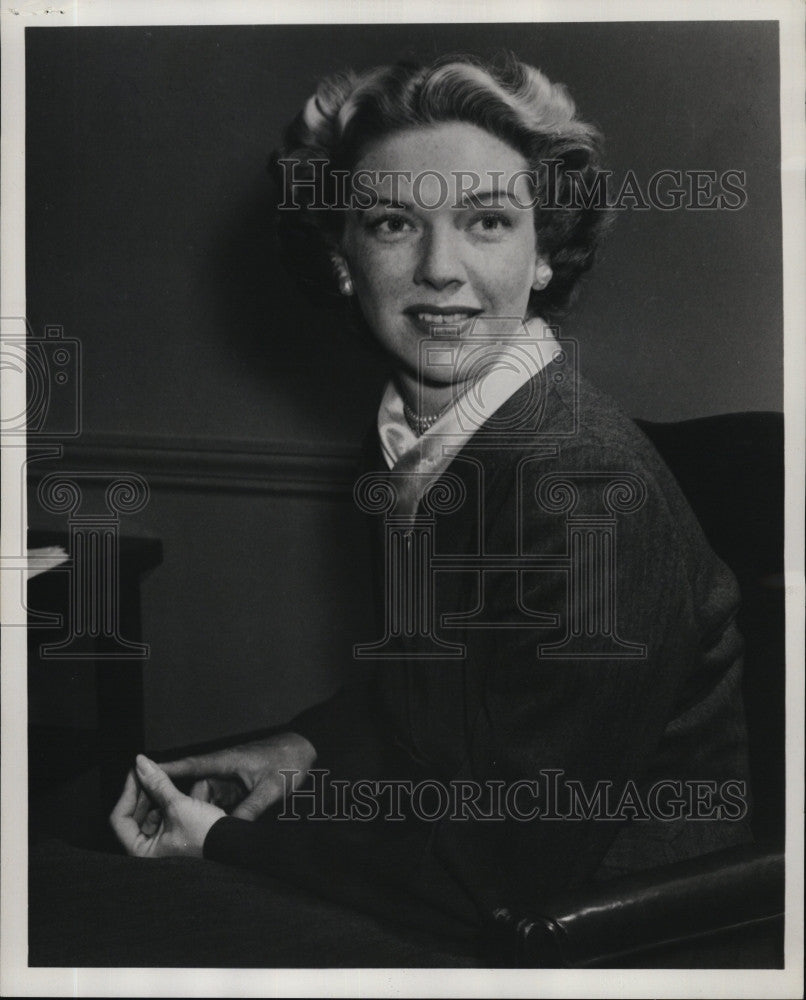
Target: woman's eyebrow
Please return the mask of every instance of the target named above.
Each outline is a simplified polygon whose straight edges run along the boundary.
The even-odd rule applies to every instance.
[[[376,203],[375,204],[380,207],[403,210],[410,210],[413,206],[410,204],[397,199],[393,199],[377,198]]]
[[[365,220],[385,211],[391,211],[398,210],[402,212],[408,211],[409,215],[413,214],[410,209],[410,206],[404,203],[380,199],[373,199],[371,204],[352,203],[347,205],[348,212],[357,220]]]
[[[413,206],[408,203],[397,200],[378,197],[375,191],[362,192],[362,197],[368,196],[372,198],[370,204],[362,204],[360,200],[350,206],[357,214],[366,214],[374,210],[380,209],[411,210]]]
[[[483,191],[462,191],[456,207],[477,207],[481,204],[490,205],[497,205],[504,201],[507,191],[498,187],[494,187]]]

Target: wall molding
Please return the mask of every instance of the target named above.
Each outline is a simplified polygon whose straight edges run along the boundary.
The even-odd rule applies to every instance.
[[[35,482],[50,472],[132,472],[141,474],[151,486],[180,490],[251,493],[326,495],[344,497],[350,496],[359,470],[359,448],[323,442],[315,444],[214,439],[206,440],[86,434],[62,445],[61,458],[44,457],[36,460],[36,441],[30,440],[28,451],[29,479]]]

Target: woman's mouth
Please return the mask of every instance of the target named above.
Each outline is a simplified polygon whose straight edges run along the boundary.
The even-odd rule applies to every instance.
[[[424,332],[430,333],[433,328],[439,328],[440,332],[448,333],[448,328],[452,328],[451,332],[458,336],[469,328],[470,322],[482,311],[478,309],[459,307],[461,308],[440,308],[420,306],[416,306],[405,309],[405,313]]]

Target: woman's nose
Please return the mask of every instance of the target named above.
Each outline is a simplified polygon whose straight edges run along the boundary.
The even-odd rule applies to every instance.
[[[455,231],[439,232],[435,230],[427,234],[421,243],[420,253],[414,275],[415,284],[426,284],[438,290],[453,284],[465,284],[465,275]]]

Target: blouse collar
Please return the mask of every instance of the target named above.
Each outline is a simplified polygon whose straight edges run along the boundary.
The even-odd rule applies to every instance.
[[[458,393],[431,428],[418,437],[411,428],[405,416],[402,398],[393,380],[387,384],[378,412],[377,425],[382,453],[388,467],[412,472],[438,474],[446,469],[455,454],[517,390],[541,371],[552,359],[559,347],[551,329],[538,317],[523,325],[523,335],[509,339],[505,343],[479,344],[481,364],[476,366],[480,373],[462,392]]]

